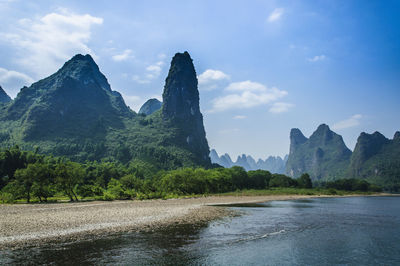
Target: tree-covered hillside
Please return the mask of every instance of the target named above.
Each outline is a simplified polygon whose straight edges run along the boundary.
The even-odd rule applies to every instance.
[[[388,139],[378,132],[372,134],[368,134],[363,132],[359,137],[354,151],[351,160],[349,171],[349,175],[356,178],[361,178],[380,185],[389,190],[400,191],[400,132],[396,132],[392,140]]]
[[[352,152],[345,145],[341,136],[330,130],[328,126],[322,123],[317,129],[308,139],[303,135],[299,129],[292,129],[290,136],[290,151],[286,167],[286,173],[290,176],[297,177],[304,173],[309,173],[313,180],[333,180],[345,177],[345,172],[349,164]]]
[[[171,63],[171,70],[166,84],[163,102],[170,110],[174,108],[180,112],[179,116],[192,119],[190,123],[177,119],[168,112],[160,110],[147,116],[143,114],[138,115],[127,107],[119,93],[112,90],[107,80],[90,55],[76,55],[54,74],[27,87],[23,87],[15,99],[0,106],[0,147],[10,147],[17,145],[26,150],[35,150],[41,153],[67,157],[75,161],[83,162],[87,160],[115,160],[125,163],[135,160],[149,162],[160,168],[169,169],[185,166],[202,166],[209,167],[211,163],[208,157],[209,150],[199,109],[199,100],[195,70],[190,55],[186,52],[182,54],[177,53]],[[183,99],[170,87],[175,83],[180,84],[180,91],[189,96]],[[180,110],[181,105],[190,101],[189,105]]]

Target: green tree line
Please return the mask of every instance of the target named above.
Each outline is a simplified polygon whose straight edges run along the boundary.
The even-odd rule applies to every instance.
[[[300,178],[294,179],[282,174],[272,174],[266,170],[246,171],[241,167],[235,166],[231,168],[216,167],[211,169],[197,168],[184,168],[166,171],[160,170],[153,165],[142,161],[134,161],[127,164],[110,161],[87,161],[83,163],[72,162],[68,159],[42,155],[29,151],[23,151],[16,146],[11,148],[0,151],[0,200],[4,202],[12,202],[19,200],[46,202],[52,197],[66,197],[71,201],[77,201],[83,198],[89,198],[102,200],[164,198],[184,195],[220,193],[246,189],[265,189],[277,187],[312,188],[312,183],[308,174],[303,174]],[[326,186],[337,189],[369,191],[373,187],[364,180],[348,187],[346,181],[327,183]]]

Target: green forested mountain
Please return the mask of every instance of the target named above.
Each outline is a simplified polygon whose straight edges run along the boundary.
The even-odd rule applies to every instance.
[[[341,136],[330,130],[329,126],[322,124],[317,129],[308,139],[303,135],[299,129],[292,129],[290,135],[290,150],[288,160],[286,166],[286,173],[293,177],[297,177],[304,173],[309,173],[313,180],[332,180],[344,177],[345,172],[349,164],[352,152],[345,145]]]
[[[0,146],[7,147],[18,145],[25,150],[36,150],[42,153],[68,157],[77,161],[109,159],[120,161],[124,163],[135,160],[145,161],[166,169],[184,166],[210,166],[210,161],[208,157],[209,150],[199,109],[199,100],[195,70],[189,53],[176,54],[172,61],[163,96],[164,108],[147,116],[138,115],[127,107],[119,93],[112,90],[107,80],[90,55],[76,55],[54,74],[27,87],[22,88],[15,99],[7,104],[0,106]],[[179,90],[175,90],[174,86],[179,86]],[[184,119],[191,118],[189,123]],[[170,110],[176,110],[175,114]]]
[[[290,135],[290,152],[286,167],[286,173],[293,177],[297,177],[304,173],[309,173],[313,180],[322,182],[339,179],[350,178],[364,179],[372,183],[380,186],[387,190],[400,191],[400,132],[396,132],[392,140],[388,139],[380,133],[376,132],[372,134],[361,133],[358,139],[353,153],[346,147],[341,136],[331,131],[328,126],[323,124],[307,139],[299,129],[292,129]]]
[[[352,177],[366,179],[371,182],[381,185],[387,189],[399,191],[400,189],[400,132],[396,132],[392,140],[388,139],[380,133],[376,132],[372,134],[369,134],[362,132],[359,137],[355,148],[351,158],[349,173]]]
[[[2,88],[0,85],[0,104],[9,102],[10,100],[11,102],[11,99],[7,94]]]
[[[141,114],[149,115],[161,109],[162,105],[162,101],[161,103],[158,99],[153,98],[148,100],[141,106],[141,107],[138,113]]]

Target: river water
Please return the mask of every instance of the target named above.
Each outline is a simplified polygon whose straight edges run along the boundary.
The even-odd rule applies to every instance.
[[[234,205],[230,207],[241,212],[242,215],[205,224],[173,226],[153,232],[120,234],[96,240],[59,244],[37,248],[28,248],[20,250],[0,250],[0,264],[53,264],[78,265],[82,264],[147,265],[338,265],[400,265],[400,197],[350,197],[348,198],[324,198],[290,201],[276,201],[258,204],[248,204]]]

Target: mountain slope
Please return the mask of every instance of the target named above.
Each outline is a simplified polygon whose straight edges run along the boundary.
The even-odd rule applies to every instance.
[[[400,191],[400,132],[396,132],[392,140],[388,139],[380,133],[376,132],[372,134],[368,134],[363,132],[360,135],[351,158],[351,164],[350,162],[349,172],[352,177],[365,179],[382,186],[389,190]]]
[[[331,131],[327,125],[321,124],[308,140],[299,129],[292,129],[290,135],[290,151],[286,167],[286,173],[293,177],[298,177],[303,173],[309,173],[312,179],[317,180],[331,180],[343,177],[350,161],[350,157],[352,153],[345,145],[341,136]]]
[[[9,106],[4,117],[5,120],[21,122],[21,136],[23,140],[46,140],[58,137],[76,137],[95,136],[99,134],[103,134],[107,127],[123,127],[121,117],[130,117],[134,114],[125,104],[119,92],[112,91],[105,77],[100,71],[90,55],[76,55],[70,60],[58,71],[49,77],[34,83],[29,87],[22,88],[15,99]]]
[[[76,161],[95,160],[118,160],[125,163],[136,160],[152,163],[157,167],[167,169],[185,166],[210,166],[209,153],[200,111],[196,77],[190,56],[186,53],[184,57],[190,61],[189,71],[194,78],[191,82],[193,86],[181,86],[181,92],[172,91],[168,84],[173,84],[186,80],[187,70],[179,71],[167,78],[166,90],[169,97],[164,97],[164,101],[170,109],[176,107],[182,103],[171,99],[176,98],[175,94],[189,91],[191,95],[198,95],[193,99],[184,98],[184,102],[191,101],[187,108],[177,113],[177,117],[181,116],[185,119],[190,116],[193,122],[187,123],[159,110],[145,117],[139,116],[125,105],[124,100],[118,92],[112,91],[106,77],[102,74],[90,55],[76,55],[54,74],[27,87],[23,88],[11,103],[2,108],[0,115],[0,145],[4,147],[17,144],[24,149],[33,150],[38,148],[39,152],[61,156],[66,156]],[[172,59],[171,69],[182,68]],[[190,110],[196,110],[193,116]],[[174,58],[182,54],[177,54]]]
[[[141,107],[138,113],[141,114],[149,115],[161,109],[162,103],[157,99],[153,98],[148,100],[147,100]]]
[[[0,85],[0,104],[2,103],[6,103],[11,101],[11,99],[7,94],[2,88]]]

